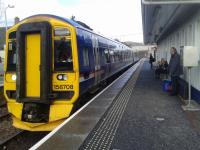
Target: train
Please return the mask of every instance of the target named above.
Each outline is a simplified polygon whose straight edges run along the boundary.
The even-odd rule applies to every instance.
[[[105,37],[96,33],[85,25],[73,20],[58,16],[47,14],[41,14],[32,16],[26,18],[10,28],[8,30],[6,34],[6,44],[4,70],[4,93],[7,103],[8,110],[11,115],[13,122],[13,126],[20,129],[31,131],[51,131],[60,124],[68,117],[72,114],[73,110],[83,94],[93,89],[93,90],[103,83],[109,78],[125,68],[133,64],[134,60],[134,54],[130,47],[127,46],[122,43]]]

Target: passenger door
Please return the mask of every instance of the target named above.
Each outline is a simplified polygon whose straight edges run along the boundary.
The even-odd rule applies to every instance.
[[[26,37],[26,50],[25,54],[26,68],[26,97],[40,97],[40,33],[36,33],[38,34],[27,34]]]
[[[28,102],[30,103],[33,102],[41,103],[49,105],[52,102],[50,101],[52,93],[52,81],[51,77],[52,69],[52,49],[51,42],[52,44],[51,29],[51,25],[47,22],[36,22],[34,23],[28,23],[20,25],[17,30],[17,54],[16,73],[17,77],[16,82],[17,89],[16,87],[17,102],[23,103]]]

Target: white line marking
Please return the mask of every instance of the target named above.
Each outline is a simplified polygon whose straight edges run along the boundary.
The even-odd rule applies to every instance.
[[[29,150],[36,150],[38,148],[49,139],[59,130],[65,125],[79,113],[84,109],[99,96],[110,87],[116,82],[126,73],[130,70],[128,68],[128,70],[121,75],[121,76],[116,79],[102,91],[99,93],[87,103],[72,115],[68,118],[61,124],[48,134],[42,139],[30,148]],[[133,67],[137,67],[140,65],[138,65],[141,61],[137,62]]]

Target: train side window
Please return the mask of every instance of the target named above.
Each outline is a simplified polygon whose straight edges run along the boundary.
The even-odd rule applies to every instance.
[[[57,71],[73,71],[73,64],[72,53],[71,40],[70,40],[63,38],[60,40],[54,40],[54,70]]]
[[[110,63],[110,57],[109,50],[107,49],[104,50],[105,59],[106,63]]]
[[[83,48],[83,66],[89,66],[89,50],[87,48]]]
[[[8,43],[8,54],[7,58],[8,56],[7,61],[8,59],[7,64],[7,71],[16,71],[16,41],[14,40]]]
[[[110,52],[110,60],[113,64],[115,62],[114,57],[114,51],[112,50],[108,51]]]

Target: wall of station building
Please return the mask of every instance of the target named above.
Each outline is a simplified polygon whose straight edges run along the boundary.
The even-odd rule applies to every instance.
[[[180,27],[175,31],[172,33],[159,43],[156,44],[158,44],[157,53],[157,60],[161,59],[162,58],[166,59],[169,63],[170,57],[170,49],[172,46],[176,48],[179,54],[180,52],[180,47],[183,46],[195,46],[198,50],[200,56],[200,10],[188,20]],[[192,86],[196,89],[200,91],[200,64],[199,62],[199,66],[194,68],[192,68]],[[183,75],[181,75],[181,79],[182,78],[186,81],[188,81],[188,76],[187,71],[184,67]]]

